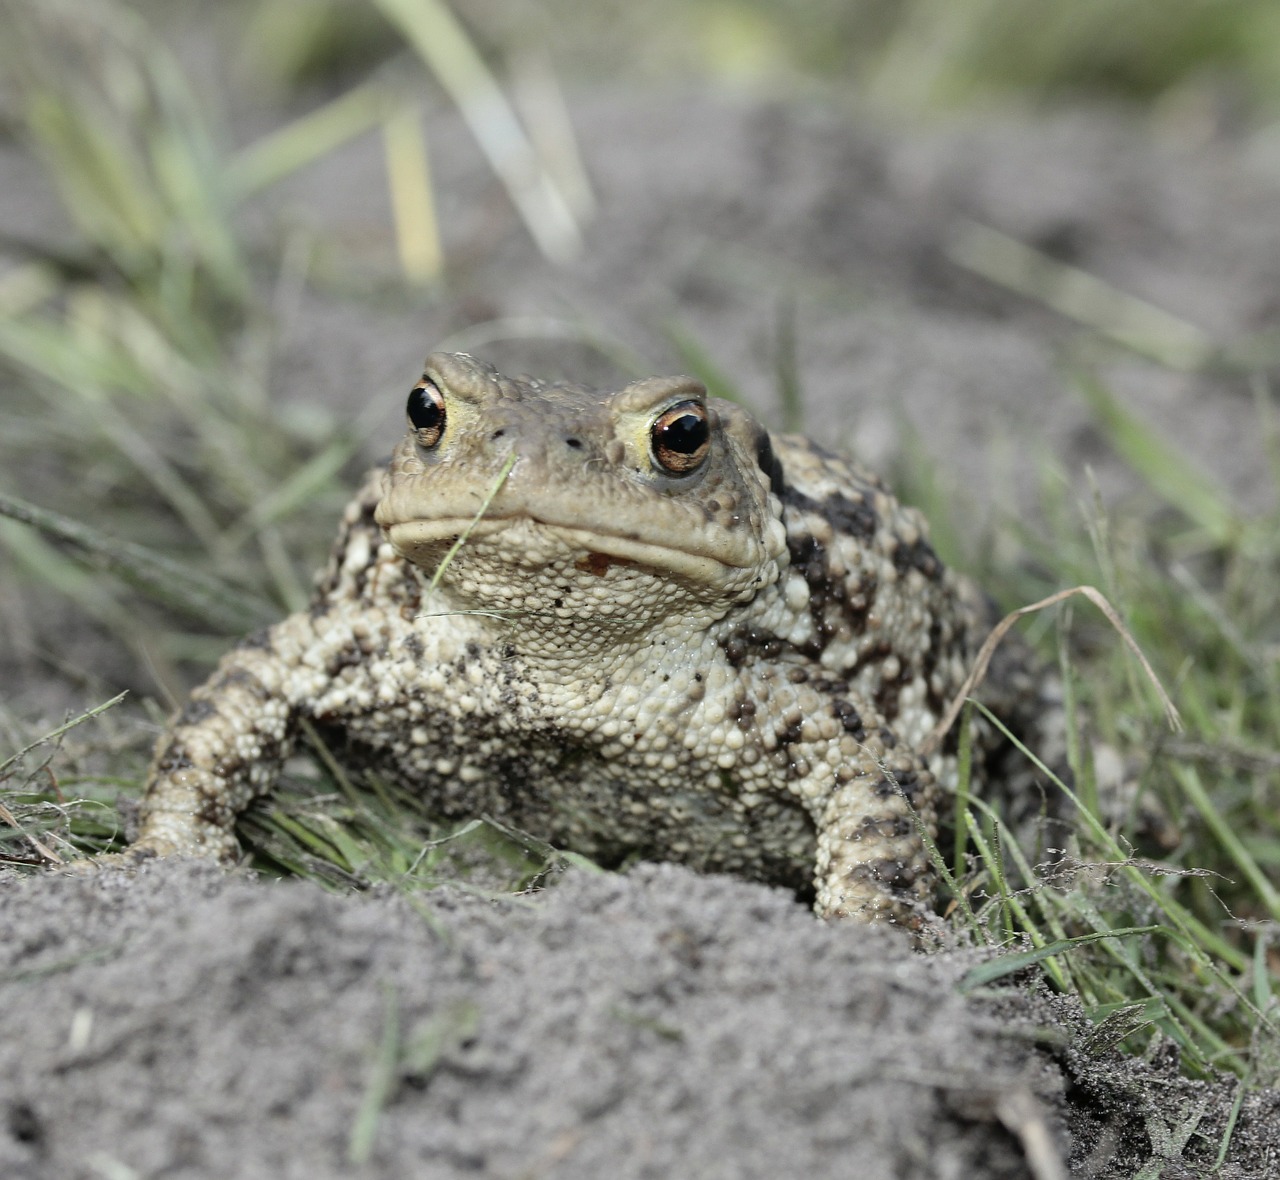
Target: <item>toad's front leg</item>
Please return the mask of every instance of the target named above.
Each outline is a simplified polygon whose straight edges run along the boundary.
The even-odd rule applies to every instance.
[[[914,925],[932,899],[936,883],[921,831],[936,832],[936,810],[939,788],[932,774],[918,757],[906,750],[874,751],[866,748],[852,767],[846,763],[838,772],[843,778],[820,806],[815,875],[817,912],[824,917],[850,917],[866,921],[888,921]]]
[[[298,701],[314,688],[311,682],[326,672],[309,667],[305,658],[313,638],[309,617],[304,614],[289,617],[265,632],[241,643],[224,657],[210,679],[196,690],[157,743],[141,808],[140,837],[126,850],[129,856],[185,854],[208,857],[232,864],[241,853],[234,832],[235,821],[253,800],[270,792],[295,739]]]

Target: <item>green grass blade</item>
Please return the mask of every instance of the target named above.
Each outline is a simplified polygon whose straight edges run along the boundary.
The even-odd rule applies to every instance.
[[[227,163],[227,186],[236,199],[243,199],[264,189],[328,154],[375,125],[385,117],[389,99],[384,84],[367,81],[315,110],[277,129],[240,151]]]
[[[1200,370],[1218,358],[1220,350],[1207,334],[1192,324],[1148,302],[1120,290],[1099,277],[1062,262],[1004,233],[973,221],[962,225],[947,250],[953,262],[1096,330],[1113,341],[1176,370]]]
[[[969,970],[958,983],[957,989],[963,993],[968,992],[1031,966],[1063,954],[1076,947],[1109,938],[1121,938],[1160,932],[1162,927],[1155,925],[1106,930],[1056,941],[1027,951],[1009,952]]]
[[[278,613],[269,603],[242,589],[134,543],[104,536],[100,531],[8,495],[0,494],[0,514],[35,528],[45,536],[68,548],[74,555],[95,568],[108,569],[130,585],[183,616],[236,634],[257,628]]]
[[[384,984],[384,1011],[382,1028],[364,1092],[348,1141],[348,1160],[358,1168],[369,1162],[373,1152],[381,1112],[392,1098],[398,1082],[400,1047],[399,1001],[395,990],[390,984]]]
[[[1175,763],[1172,768],[1174,775],[1188,799],[1204,821],[1231,861],[1247,879],[1257,898],[1266,908],[1272,920],[1280,920],[1280,894],[1262,870],[1237,833],[1211,799],[1194,767],[1185,763]]]
[[[1075,374],[1074,383],[1085,397],[1112,445],[1160,496],[1205,530],[1217,544],[1229,544],[1241,535],[1243,528],[1241,518],[1225,493],[1196,469],[1194,462],[1158,437],[1150,426],[1125,410],[1102,382],[1084,374]]]
[[[673,320],[666,325],[666,334],[690,375],[702,382],[711,396],[720,397],[739,404],[746,404],[736,382],[714,358],[707,347],[692,332]]]

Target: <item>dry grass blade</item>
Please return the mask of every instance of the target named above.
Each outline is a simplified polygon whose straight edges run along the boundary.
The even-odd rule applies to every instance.
[[[569,261],[583,245],[579,225],[566,198],[528,138],[498,82],[450,9],[436,0],[374,0],[378,7],[403,33],[456,104],[497,176],[502,182],[543,255],[555,262]]]
[[[19,750],[0,763],[0,776],[2,776],[28,754],[40,746],[54,741],[73,728],[95,717],[118,704],[128,695],[126,690],[105,702],[73,718]]]
[[[35,834],[27,831],[9,809],[4,804],[0,802],[0,822],[6,823],[16,831],[26,840],[51,864],[58,865],[65,863],[63,858],[55,851],[42,842]]]
[[[1204,368],[1218,357],[1220,351],[1211,338],[1196,326],[1140,298],[1121,291],[1099,277],[1059,261],[1013,237],[976,222],[964,222],[946,252],[953,262],[1002,286],[1042,303],[1067,317],[1092,328],[1117,343],[1173,369],[1191,371]]]
[[[1057,1151],[1043,1106],[1031,1091],[1024,1087],[1016,1087],[1000,1095],[995,1107],[997,1118],[1021,1143],[1026,1160],[1036,1180],[1068,1180],[1068,1173]]]
[[[958,717],[966,701],[983,681],[993,654],[1007,633],[1020,618],[1064,601],[1079,594],[1092,602],[1116,630],[1137,659],[1156,692],[1171,729],[1181,731],[1182,725],[1178,711],[1135,639],[1107,598],[1096,587],[1081,585],[1057,592],[1037,602],[1014,610],[1000,620],[983,643],[964,682],[957,691],[944,715],[919,748],[925,757],[935,752]]]
[[[536,150],[550,173],[554,176],[570,207],[579,218],[589,219],[596,209],[596,201],[589,176],[579,148],[565,97],[548,55],[537,47],[522,47],[512,64],[512,96]]]
[[[407,104],[390,114],[383,122],[384,150],[398,255],[405,278],[411,283],[425,285],[440,280],[443,270],[443,251],[436,215],[429,160],[421,119],[416,105]]]
[[[0,801],[0,823],[8,826],[39,856],[39,862],[26,853],[18,854],[10,851],[6,840],[1,860],[10,865],[32,866],[42,862],[44,866],[65,864],[67,859],[40,836],[37,830],[41,825],[24,822],[21,813],[33,810],[20,801],[30,795],[52,795],[65,817],[62,795],[52,774],[48,776],[53,785],[52,792],[32,789],[33,778],[48,770],[48,758],[25,776],[25,783],[14,788],[6,786],[14,770],[20,770],[27,756],[41,747],[60,746],[60,740],[67,732],[119,704],[129,694],[123,691],[112,698],[69,719],[59,726],[31,741],[0,762],[0,786],[18,809],[18,813]]]

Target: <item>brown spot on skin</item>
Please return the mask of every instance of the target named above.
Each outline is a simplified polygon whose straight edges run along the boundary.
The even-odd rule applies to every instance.
[[[921,539],[909,545],[900,543],[894,551],[893,560],[895,566],[902,574],[914,568],[920,571],[926,579],[932,582],[938,581],[942,576],[944,568],[932,547],[927,541]]]
[[[158,771],[167,774],[190,769],[195,765],[192,760],[181,745],[175,742],[169,746],[165,752],[157,761],[156,766]]]
[[[796,649],[803,654],[816,659],[846,629],[854,637],[866,632],[868,616],[875,603],[878,584],[874,576],[868,576],[852,598],[845,578],[832,574],[826,546],[798,528],[787,540],[793,568],[803,576],[809,587],[808,612],[812,620],[814,639]]]
[[[233,780],[245,766],[244,760],[236,755],[229,755],[214,762],[212,769],[220,777],[225,780]],[[208,792],[202,784],[199,791],[205,796]]]
[[[179,713],[175,725],[180,726],[197,726],[217,714],[217,707],[210,701],[203,698],[194,698],[187,703]]]
[[[859,881],[872,881],[895,892],[910,890],[917,880],[917,872],[903,860],[885,858],[863,863],[852,868],[849,873],[850,880]]]
[[[848,691],[849,685],[846,680],[826,677],[813,678],[812,685],[818,693],[829,694],[843,693]]]
[[[575,567],[580,571],[594,576],[601,577],[605,575],[612,564],[626,565],[624,560],[598,552],[593,552],[575,562]]]
[[[929,626],[927,647],[920,662],[920,672],[925,681],[926,691],[926,703],[931,713],[939,717],[946,709],[948,702],[938,690],[936,673],[939,661],[944,655],[944,647],[947,643],[949,636],[940,619],[935,617]]]
[[[784,640],[767,629],[754,626],[745,626],[735,630],[721,642],[721,646],[730,665],[735,668],[739,668],[747,661],[748,657],[754,655],[767,660],[774,660],[789,646]]]
[[[272,699],[273,694],[264,686],[259,678],[244,668],[231,668],[215,681],[220,689],[231,688],[242,689],[255,699],[264,702]]]
[[[788,546],[790,553],[792,566],[800,572],[811,587],[823,587],[829,582],[830,577],[827,565],[825,547],[813,537],[803,533],[791,533],[788,537]]]
[[[784,727],[775,732],[779,747],[784,748],[800,741],[802,732],[803,718],[798,715],[789,715],[785,720]]]
[[[742,699],[735,703],[730,714],[738,728],[744,731],[748,731],[754,726],[754,722],[757,711],[757,706],[752,700]]]
[[[335,677],[346,668],[359,667],[363,663],[364,655],[359,644],[355,640],[350,640],[330,656],[325,665],[326,673],[329,677]]]
[[[837,531],[852,536],[861,542],[868,542],[874,538],[880,526],[880,521],[873,504],[868,498],[860,495],[856,499],[838,492],[832,494],[820,503],[819,510]]]
[[[418,615],[421,609],[422,592],[421,587],[416,579],[405,579],[402,585],[402,599],[399,609],[400,617],[406,622],[410,621]]]
[[[805,759],[801,757],[791,758],[787,765],[787,775],[789,779],[801,779],[807,777],[811,771],[810,763]]]
[[[896,783],[890,779],[882,777],[870,788],[871,792],[875,797],[883,799],[891,798],[899,795],[899,791]]]
[[[846,699],[832,701],[832,714],[839,720],[844,731],[860,741],[866,736],[860,713],[854,705]]]
[[[925,790],[924,784],[920,780],[918,772],[913,769],[893,770],[897,793],[904,797],[912,806],[918,809],[924,800]]]
[[[872,837],[894,839],[903,839],[909,836],[914,828],[909,816],[896,816],[874,817],[869,816],[862,820],[854,830],[853,836],[854,840]]]
[[[880,527],[879,517],[870,498],[859,493],[854,496],[849,496],[839,492],[832,493],[819,502],[794,488],[786,487],[783,502],[799,511],[819,515],[827,521],[836,532],[846,534],[863,543],[873,540]]]
[[[770,436],[766,430],[760,427],[756,442],[756,458],[758,466],[769,478],[771,492],[784,499],[792,490],[787,487],[783,468],[775,454]]]
[[[907,671],[904,667],[898,677],[885,677],[876,690],[873,701],[876,710],[885,721],[892,722],[898,718],[901,707],[901,690]],[[883,659],[892,654],[887,645],[880,645],[883,649],[874,654],[876,659]],[[871,656],[862,663],[871,662]]]

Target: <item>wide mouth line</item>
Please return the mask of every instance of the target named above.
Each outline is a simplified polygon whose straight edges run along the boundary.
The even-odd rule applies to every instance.
[[[545,519],[526,512],[504,514],[487,513],[478,519],[473,516],[420,517],[387,526],[389,532],[397,529],[418,526],[430,528],[433,540],[443,540],[467,533],[472,537],[494,532],[501,528],[523,523],[565,534],[582,543],[583,548],[607,550],[616,548],[650,552],[667,552],[736,569],[738,564],[658,538],[651,539],[615,531],[605,527],[584,527],[581,523],[567,524]],[[604,544],[591,545],[596,538]]]

